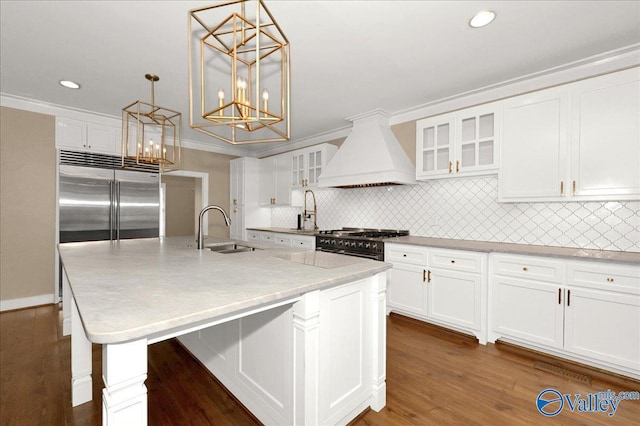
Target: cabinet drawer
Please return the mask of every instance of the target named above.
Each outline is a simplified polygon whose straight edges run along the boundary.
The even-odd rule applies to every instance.
[[[482,253],[472,253],[460,251],[448,250],[430,250],[428,258],[428,264],[430,268],[438,268],[449,269],[474,273],[481,273],[483,269],[483,260],[486,255]]]
[[[567,276],[568,284],[574,286],[636,294],[640,294],[640,266],[605,263],[570,262],[567,266]]]
[[[557,261],[539,257],[529,256],[519,256],[497,255],[493,258],[493,274],[507,276],[557,283],[564,282],[565,272],[565,263],[561,261]]]
[[[254,231],[248,231],[247,234],[247,240],[249,241],[253,241],[257,242],[261,241],[261,233]]]
[[[273,236],[273,240],[276,245],[291,247],[291,241],[292,243],[291,237],[283,235],[277,235],[277,234]]]
[[[292,247],[302,248],[306,249],[311,250],[315,249],[315,240],[313,239],[301,238],[293,238],[292,241]]]
[[[260,236],[260,241],[264,243],[274,243],[275,240],[274,235],[273,233],[267,233],[261,233]]]
[[[416,246],[396,244],[389,244],[388,242],[385,246],[385,260],[389,262],[401,262],[418,265],[427,265],[427,259],[428,249]]]

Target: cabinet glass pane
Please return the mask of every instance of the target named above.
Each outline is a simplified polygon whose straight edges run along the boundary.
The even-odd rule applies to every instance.
[[[303,155],[299,155],[298,158],[298,168],[299,170],[303,170],[304,168],[303,164],[304,160]]]
[[[440,170],[444,170],[448,168],[449,166],[449,149],[447,148],[437,149],[437,169]]]
[[[480,116],[479,121],[479,138],[488,138],[494,136],[494,114],[488,114]]]
[[[478,161],[479,165],[490,165],[494,163],[493,154],[494,150],[493,141],[492,140],[479,143],[479,157]]]
[[[322,155],[321,157],[322,152],[321,151],[317,151],[319,152],[316,152],[316,166],[318,166],[319,167],[322,163]]]
[[[423,130],[423,148],[425,149],[434,147],[435,138],[434,133],[434,127],[428,127]]]
[[[309,152],[309,166],[310,168],[315,166],[315,152],[311,152],[310,154]]]
[[[466,144],[463,144],[461,148],[461,167],[471,167],[475,165],[475,143],[470,143]]]
[[[449,124],[447,123],[448,124],[443,124],[438,126],[437,137],[437,146],[439,147],[444,146],[448,146],[449,144]]]
[[[476,117],[466,119],[462,120],[461,139],[463,141],[471,141],[476,139]]]
[[[434,169],[434,159],[435,159],[433,150],[428,150],[430,151],[424,151],[423,154],[423,170],[424,172],[429,171],[433,171]]]

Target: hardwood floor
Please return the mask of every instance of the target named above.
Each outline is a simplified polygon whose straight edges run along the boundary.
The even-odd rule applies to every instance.
[[[601,391],[640,391],[639,382],[586,369],[579,371],[588,378],[582,381],[534,368],[540,358],[504,345],[479,345],[471,338],[392,314],[388,320],[387,381],[387,406],[381,412],[367,411],[353,421],[352,425],[434,425],[457,424],[471,425],[522,424],[542,424],[546,419],[536,410],[535,399],[543,389],[553,388],[563,393],[584,395]],[[101,425],[101,346],[93,345],[94,397],[92,402],[73,408],[70,403],[70,338],[61,336],[61,314],[57,306],[51,305],[0,314],[0,425]],[[149,371],[146,383],[149,397],[149,425],[249,425],[260,424],[218,384],[174,339],[149,346]],[[621,401],[615,416],[610,417],[603,413],[577,413],[565,408],[553,421],[559,424],[628,425],[637,424],[640,417],[640,400]],[[550,364],[558,361],[546,359]]]

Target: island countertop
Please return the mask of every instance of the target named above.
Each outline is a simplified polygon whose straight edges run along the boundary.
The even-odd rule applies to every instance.
[[[195,249],[193,239],[176,237],[131,240],[70,243],[59,244],[61,260],[88,339],[99,344],[117,343],[137,339],[204,321],[297,297],[307,292],[355,281],[382,272],[391,267],[388,263],[328,253],[262,246],[243,242],[263,249],[250,252],[227,254]],[[205,240],[205,245],[221,244],[229,240]]]

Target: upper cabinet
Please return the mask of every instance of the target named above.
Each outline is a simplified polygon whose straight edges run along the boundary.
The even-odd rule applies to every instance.
[[[291,188],[313,187],[317,186],[319,177],[323,170],[325,165],[329,162],[337,150],[336,145],[325,143],[307,148],[294,151],[290,153],[291,157],[291,179],[290,184]]]
[[[260,204],[265,205],[291,205],[291,194],[289,182],[289,178],[291,173],[290,164],[291,154],[287,153],[261,159],[260,164],[261,175],[260,182]]]
[[[504,202],[529,201],[564,201],[635,200],[640,199],[640,108],[640,68],[635,68],[516,97],[503,102],[503,118],[501,152],[502,161],[499,180],[499,200]]]
[[[56,147],[60,149],[66,149],[76,151],[87,151],[115,155],[120,155],[120,145],[121,129],[115,126],[111,126],[60,117],[56,117]]]
[[[461,176],[468,176],[497,173],[498,164],[497,153],[498,140],[496,130],[500,128],[498,103],[492,103],[451,113],[416,121],[416,179],[425,179]]]

